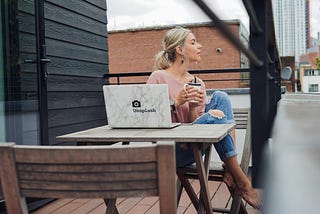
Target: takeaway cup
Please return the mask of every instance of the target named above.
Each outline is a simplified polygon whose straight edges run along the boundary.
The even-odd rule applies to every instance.
[[[201,89],[201,84],[199,83],[195,83],[189,82],[191,83],[184,84],[184,89],[186,92],[186,88],[188,85],[196,88],[199,90]],[[189,102],[198,103],[198,101],[194,100],[189,100]]]

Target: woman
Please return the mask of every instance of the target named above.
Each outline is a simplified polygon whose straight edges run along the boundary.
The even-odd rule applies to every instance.
[[[172,119],[173,122],[189,123],[203,123],[207,124],[212,123],[235,123],[233,116],[231,104],[229,98],[226,93],[219,91],[214,92],[209,103],[205,105],[205,86],[202,80],[192,75],[188,72],[188,68],[191,63],[199,62],[201,59],[200,55],[202,46],[197,41],[195,37],[190,30],[181,27],[177,27],[168,31],[163,40],[163,50],[158,53],[155,57],[155,66],[156,70],[152,73],[147,82],[149,84],[168,84]],[[224,161],[227,171],[224,180],[228,186],[234,188],[236,193],[240,194],[249,204],[255,208],[260,208],[261,202],[257,194],[246,175],[244,174],[239,165],[232,137],[228,134],[224,139],[214,145],[222,161]],[[185,166],[194,163],[193,151],[189,148],[186,148],[182,143],[176,146],[176,153],[177,167]],[[191,82],[196,82],[201,84],[201,90],[186,84]]]

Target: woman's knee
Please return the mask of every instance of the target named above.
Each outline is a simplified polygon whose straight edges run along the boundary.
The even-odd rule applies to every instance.
[[[225,116],[224,112],[221,110],[216,109],[212,109],[209,111],[210,115],[211,115],[218,118],[221,118]]]
[[[230,97],[229,96],[226,92],[222,91],[214,91],[213,94],[213,98],[220,101],[224,101],[228,102],[230,101]]]

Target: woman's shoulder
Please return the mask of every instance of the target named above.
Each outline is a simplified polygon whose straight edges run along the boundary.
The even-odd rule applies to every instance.
[[[164,82],[165,76],[165,70],[156,70],[152,72],[148,79],[147,83],[156,83],[158,84]]]
[[[166,71],[164,70],[156,70],[152,72],[151,75],[161,76],[165,75]]]

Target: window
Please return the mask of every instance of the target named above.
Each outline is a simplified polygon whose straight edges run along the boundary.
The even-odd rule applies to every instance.
[[[312,92],[319,92],[318,85],[319,84],[309,84],[309,90],[307,91]]]

